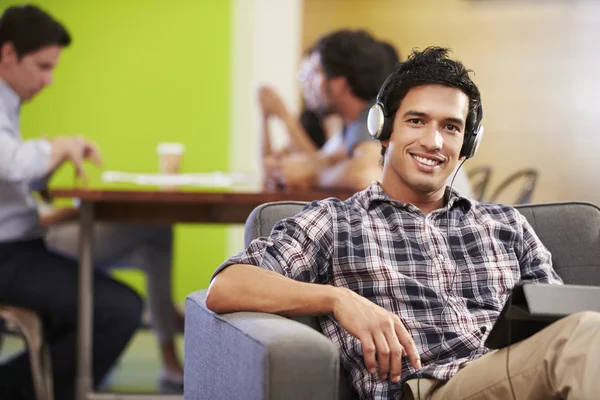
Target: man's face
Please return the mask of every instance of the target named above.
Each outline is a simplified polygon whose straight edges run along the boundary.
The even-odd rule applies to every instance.
[[[2,47],[2,56],[0,63],[3,65],[7,82],[17,93],[23,102],[29,101],[45,87],[51,85],[53,78],[53,72],[58,62],[62,48],[56,45],[48,46],[34,52],[26,54],[19,59],[11,43],[5,43]]]
[[[463,140],[469,103],[469,97],[460,90],[440,85],[427,85],[412,88],[403,99],[395,118],[392,133],[389,141],[382,141],[383,146],[388,146],[384,167],[383,182],[389,181],[396,185],[400,185],[416,194],[431,194],[445,187],[445,182],[457,164]]]
[[[316,98],[313,92],[312,84],[313,76],[315,72],[313,66],[311,56],[310,54],[304,56],[301,60],[297,75],[300,86],[302,93],[302,95],[306,108],[311,111],[316,111],[318,105],[316,102]]]
[[[320,52],[313,52],[310,57],[308,64],[308,71],[305,86],[305,91],[307,103],[316,111],[324,114],[330,112],[336,112],[335,102],[332,97],[331,88],[331,82],[327,77],[322,67]]]

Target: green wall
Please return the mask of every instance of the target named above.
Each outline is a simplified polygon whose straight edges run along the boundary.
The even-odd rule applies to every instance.
[[[84,0],[37,0],[36,4],[48,11],[66,26],[72,34],[73,44],[65,50],[55,74],[54,84],[23,108],[21,129],[25,139],[42,135],[82,134],[94,140],[103,152],[106,169],[142,172],[157,172],[158,165],[155,147],[159,141],[181,141],[188,147],[183,162],[183,172],[202,172],[227,169],[228,159],[230,8],[230,0]],[[206,287],[211,273],[226,256],[226,232],[224,226],[203,226],[183,225],[176,227],[174,281],[176,300],[181,303],[191,291]],[[145,278],[140,272],[118,272],[117,276],[143,291]],[[51,186],[64,186],[73,184],[72,167],[66,166],[55,176]],[[100,172],[90,166],[91,184],[100,184]],[[2,0],[0,10],[8,3]]]

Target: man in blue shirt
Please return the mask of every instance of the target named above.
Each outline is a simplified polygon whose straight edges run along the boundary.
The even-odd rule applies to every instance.
[[[77,299],[76,293],[78,270],[77,262],[49,252],[44,242],[35,200],[31,193],[32,189],[41,187],[56,169],[66,162],[73,164],[77,175],[85,180],[84,160],[101,165],[100,154],[94,145],[82,137],[57,137],[51,140],[45,139],[22,141],[19,128],[19,116],[21,104],[31,100],[45,87],[52,83],[54,69],[59,59],[62,49],[70,44],[71,39],[65,28],[44,11],[32,6],[15,6],[7,9],[0,17],[0,303],[24,307],[36,311],[43,317],[51,352],[56,399],[69,399],[74,398],[76,355]],[[139,325],[142,303],[139,297],[130,289],[104,275],[98,274],[94,278],[94,334],[93,365],[94,383],[98,384],[117,359]],[[0,366],[0,399],[28,399],[33,397],[28,354],[22,354]]]

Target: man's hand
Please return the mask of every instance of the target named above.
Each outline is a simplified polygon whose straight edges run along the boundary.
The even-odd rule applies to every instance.
[[[267,117],[272,115],[282,119],[286,117],[288,113],[287,109],[284,104],[280,96],[270,87],[264,85],[260,87],[258,92],[259,102],[264,113]]]
[[[303,153],[293,153],[286,156],[282,156],[276,160],[271,160],[271,174],[278,183],[286,187],[303,188],[308,188],[314,186],[316,182],[317,175],[319,171],[319,161],[309,154]]]
[[[75,173],[77,177],[81,178],[84,185],[87,183],[87,175],[84,166],[84,160],[88,160],[100,167],[102,166],[102,160],[100,152],[96,146],[81,136],[75,136],[73,137],[56,137],[50,140],[51,147],[50,162],[50,167],[49,172],[53,171],[66,161],[70,161],[73,165],[75,169]]]
[[[348,289],[340,288],[340,293],[334,305],[333,314],[344,329],[361,341],[365,364],[370,373],[375,374],[379,366],[378,374],[381,380],[385,380],[389,374],[391,382],[399,382],[401,376],[402,356],[407,354],[412,364],[417,369],[421,368],[420,357],[413,340],[398,316],[390,312]]]
[[[44,213],[40,213],[40,225],[44,228],[49,228],[49,227],[71,222],[76,221],[79,215],[79,209],[71,207],[67,208],[61,208],[55,209],[49,212]]]

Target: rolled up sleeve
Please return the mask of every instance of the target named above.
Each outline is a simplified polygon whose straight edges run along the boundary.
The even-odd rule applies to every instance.
[[[50,143],[44,139],[23,141],[19,140],[18,133],[13,131],[9,124],[7,119],[0,114],[0,180],[7,182],[29,182],[43,180],[48,173],[49,167],[51,147]]]
[[[220,272],[229,266],[236,264],[254,265],[261,268],[273,271],[290,278],[298,281],[314,283],[325,283],[329,281],[329,275],[333,245],[332,220],[327,207],[314,202],[294,217],[283,220],[277,223],[268,237],[257,238],[251,242],[247,249],[227,260],[216,269],[211,280]]]

